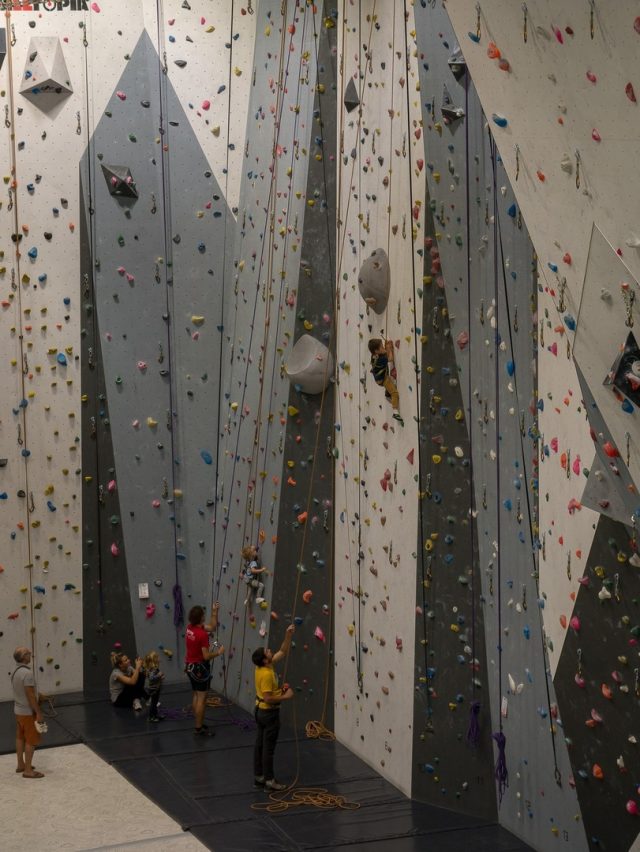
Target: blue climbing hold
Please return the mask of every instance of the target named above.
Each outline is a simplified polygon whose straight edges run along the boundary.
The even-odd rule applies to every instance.
[[[622,410],[626,413],[631,414],[634,412],[634,408],[632,403],[627,399],[624,399],[621,405]]]
[[[56,358],[57,362],[62,366],[67,366],[67,361],[66,357],[64,353],[58,353],[57,357]]]
[[[202,459],[207,465],[211,465],[213,461],[213,459],[211,453],[206,450],[202,449],[200,453]]]
[[[58,509],[57,508],[51,500],[47,501],[47,505],[48,509],[52,512],[54,512]]]
[[[568,314],[564,316],[564,322],[568,329],[575,332],[576,326],[576,320],[572,315]]]
[[[512,203],[509,207],[507,211],[508,215],[513,218],[517,217],[516,216],[517,208],[515,203]]]
[[[28,255],[31,259],[35,260],[36,259],[38,255],[38,251],[37,247],[33,247],[28,250]]]
[[[493,122],[498,126],[502,128],[506,127],[508,123],[507,119],[505,117],[495,113],[491,115]]]
[[[506,369],[509,376],[513,376],[515,371],[515,363],[511,360],[506,363]]]

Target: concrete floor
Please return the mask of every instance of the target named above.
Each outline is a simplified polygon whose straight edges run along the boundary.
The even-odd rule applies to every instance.
[[[16,755],[0,755],[0,846],[1,850],[38,849],[67,850],[75,852],[87,852],[101,850],[161,850],[165,852],[199,852],[207,848],[178,824],[86,746],[77,744],[37,751],[34,762],[37,768],[46,774],[44,779],[28,780],[15,773]]]

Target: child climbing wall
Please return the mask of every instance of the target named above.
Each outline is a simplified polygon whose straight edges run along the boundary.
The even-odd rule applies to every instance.
[[[423,187],[418,177],[422,146],[411,11],[405,27],[403,5],[363,2],[358,6],[345,5],[338,49],[345,60],[339,89],[343,96],[339,133],[341,140],[338,211],[338,373],[336,494],[336,591],[336,733],[350,748],[405,791],[411,790],[412,707],[405,698],[412,692],[416,556],[416,435],[418,410],[415,361],[417,330],[415,303],[422,276],[421,252]],[[375,336],[393,341],[405,429],[393,420],[391,408],[371,376],[368,340]]]

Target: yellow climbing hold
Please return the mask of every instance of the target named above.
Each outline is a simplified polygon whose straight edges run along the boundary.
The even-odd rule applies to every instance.
[[[432,456],[432,460],[434,464],[438,464],[442,461],[442,457],[438,454],[433,454]]]
[[[235,401],[230,404],[231,409],[235,412],[238,408],[238,402],[235,402]]]
[[[290,405],[287,410],[290,417],[295,417],[299,412],[299,410],[294,406]]]
[[[461,422],[464,418],[464,414],[462,410],[463,409],[458,409],[455,414],[455,419],[457,422]]]
[[[192,315],[191,320],[192,324],[196,325],[197,326],[201,326],[204,322],[206,317],[202,316]]]
[[[153,428],[157,427],[158,423],[158,421],[153,418],[149,416],[146,421],[149,428]]]

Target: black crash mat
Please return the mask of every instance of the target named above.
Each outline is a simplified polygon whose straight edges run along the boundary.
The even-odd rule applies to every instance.
[[[64,726],[59,723],[58,712],[54,704],[53,709],[46,703],[42,709],[48,725],[48,731],[43,737],[39,749],[77,744],[82,741],[80,737],[72,733]],[[15,752],[15,719],[13,709],[13,702],[0,702],[0,754],[6,754]]]
[[[340,849],[346,852],[431,852],[455,852],[472,848],[475,852],[524,852],[530,848],[500,826],[448,810],[411,801],[340,743],[296,738],[291,730],[283,726],[276,755],[276,776],[289,783],[298,775],[298,787],[321,789],[360,806],[356,809],[319,809],[307,804],[273,814],[253,806],[270,801],[263,791],[254,789],[252,766],[254,727],[250,714],[220,699],[220,706],[207,708],[207,723],[216,735],[210,738],[194,737],[190,706],[191,693],[178,685],[163,690],[160,712],[167,716],[160,724],[148,723],[147,714],[113,708],[107,700],[85,699],[80,696],[56,696],[54,703],[55,718],[50,719],[46,745],[86,744],[182,826],[215,852],[293,852]],[[0,751],[13,751],[12,704],[0,705]]]

